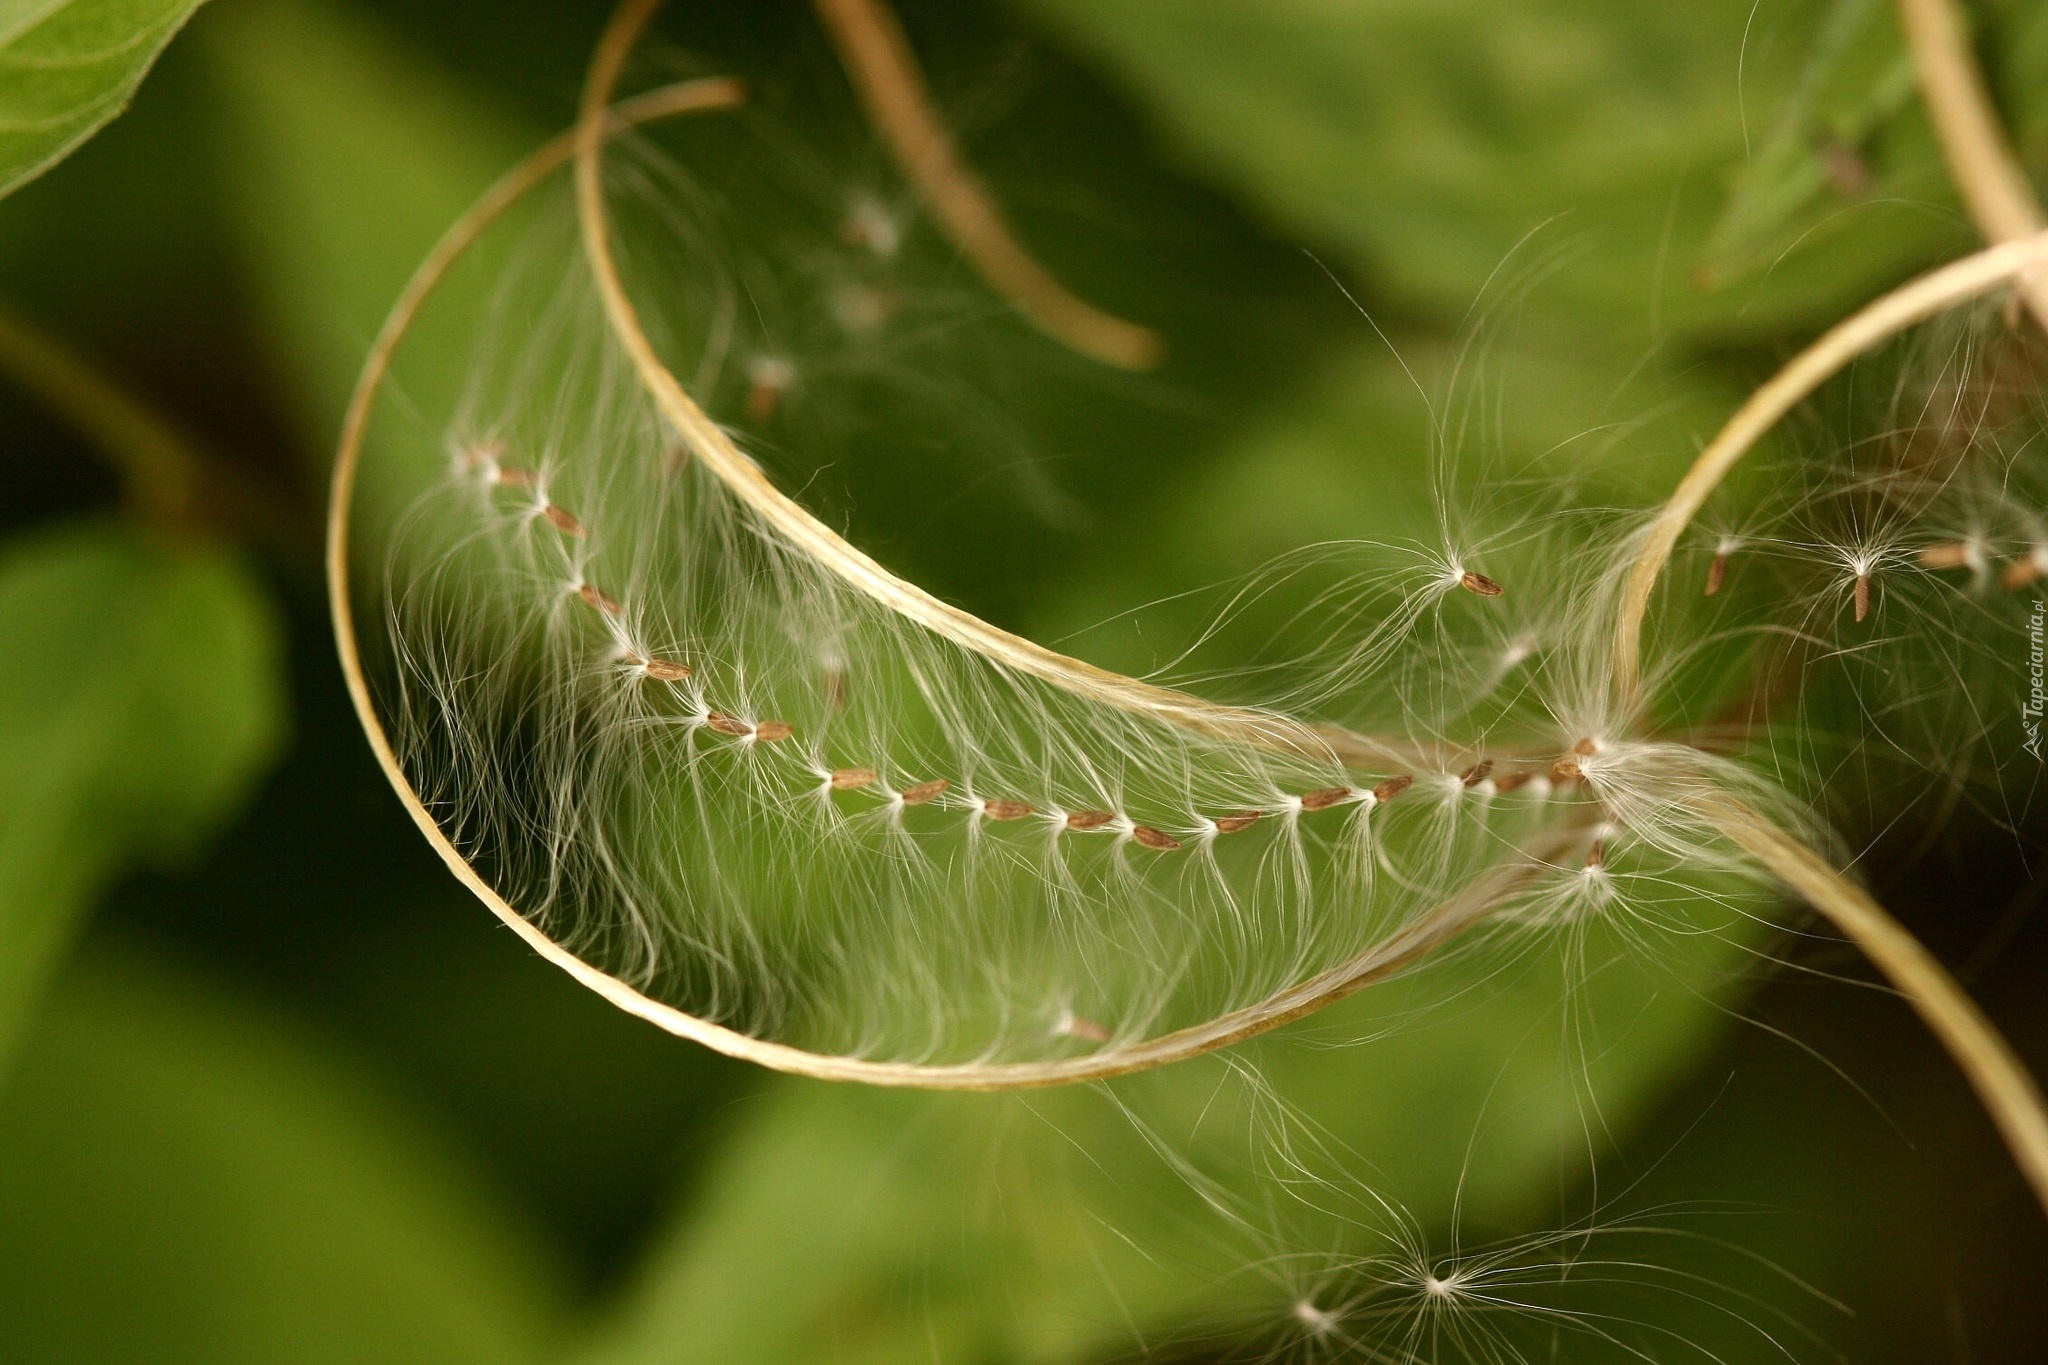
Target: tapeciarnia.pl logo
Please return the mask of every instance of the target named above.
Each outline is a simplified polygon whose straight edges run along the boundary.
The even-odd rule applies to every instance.
[[[2027,738],[2024,748],[2038,761],[2042,758],[2042,720],[2044,704],[2048,704],[2048,691],[2044,691],[2044,618],[2048,618],[2048,609],[2041,600],[2035,600],[2029,622],[2030,650],[2028,664],[2030,682],[2029,695],[2022,707],[2022,716]]]

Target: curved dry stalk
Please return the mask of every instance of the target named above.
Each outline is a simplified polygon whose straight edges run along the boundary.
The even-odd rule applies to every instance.
[[[1930,272],[1877,299],[1827,331],[1754,391],[1700,454],[1645,531],[1624,583],[1617,613],[1612,655],[1613,693],[1625,712],[1633,712],[1640,704],[1640,650],[1642,621],[1658,578],[1680,535],[1735,464],[1785,415],[1858,356],[1924,319],[2048,263],[2048,232],[1988,249]]]
[[[1701,812],[1851,940],[1907,1000],[1962,1070],[1994,1122],[2037,1198],[2048,1211],[2048,1106],[2039,1087],[1994,1026],[1935,957],[1879,905],[1811,849],[1744,802],[1723,795],[1703,801]]]
[[[2035,236],[2048,227],[2039,202],[2012,149],[1986,92],[1956,0],[1898,0],[1898,10],[1924,103],[1929,112],[1950,174],[1982,236],[1993,245]],[[2048,329],[2048,278],[2021,277],[2016,284],[2038,322]]]
[[[825,1079],[894,1087],[958,1090],[1002,1090],[1050,1086],[1124,1075],[1215,1051],[1304,1016],[1401,971],[1486,919],[1496,906],[1587,836],[1583,827],[1569,826],[1546,833],[1367,951],[1248,1006],[1191,1027],[1108,1051],[1041,1063],[935,1065],[881,1062],[815,1053],[748,1035],[666,1005],[583,960],[521,915],[468,862],[439,826],[406,776],[377,713],[363,669],[348,586],[349,518],[369,420],[399,345],[436,284],[494,220],[572,158],[581,142],[581,128],[547,142],[500,178],[435,244],[398,298],[370,350],[345,418],[334,470],[327,533],[329,601],[340,661],[350,696],[379,764],[416,825],[455,877],[538,954],[622,1010],[713,1050],[773,1069]],[[669,115],[731,107],[743,97],[739,81],[714,79],[683,83],[612,105],[598,125],[602,133]]]
[[[895,16],[883,0],[816,0],[815,6],[835,44],[859,98],[904,174],[911,180],[951,239],[985,280],[1039,328],[1072,349],[1110,365],[1136,370],[1153,368],[1163,356],[1163,342],[1156,332],[1102,311],[1069,291],[1016,240],[982,181],[962,159],[930,101],[916,58]]]
[[[589,68],[575,140],[575,192],[586,255],[611,328],[661,412],[694,456],[764,522],[833,576],[902,617],[963,648],[1086,699],[1217,739],[1348,767],[1407,766],[1441,769],[1442,759],[1403,741],[1382,739],[1303,722],[1275,713],[1219,705],[1096,667],[1000,629],[892,574],[781,491],[702,409],[655,352],[619,276],[601,184],[607,110],[626,57],[661,0],[623,0],[601,38]]]

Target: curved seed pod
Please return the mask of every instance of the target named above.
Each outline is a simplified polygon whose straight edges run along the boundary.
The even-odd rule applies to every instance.
[[[1797,839],[1740,769],[1658,734],[1644,701],[1683,661],[1643,660],[1641,623],[1657,576],[1696,511],[1756,437],[1861,348],[2036,265],[2038,242],[1999,248],[1903,288],[1826,336],[1744,408],[1628,551],[1626,575],[1566,574],[1545,622],[1455,553],[1389,570],[1376,600],[1339,612],[1305,710],[1228,706],[1098,669],[996,628],[893,575],[784,492],[675,376],[722,358],[719,300],[672,285],[655,313],[615,230],[603,160],[613,84],[652,3],[628,0],[599,47],[578,132],[512,173],[430,258],[372,354],[338,460],[330,552],[338,627],[355,697],[398,787],[458,875],[543,952],[620,1005],[720,1049],[794,1071],[888,1084],[990,1089],[1114,1075],[1219,1047],[1369,985],[1494,914],[1540,923],[1606,908],[1618,866],[1651,857],[1692,869],[1761,864],[1867,946],[1956,1052],[2047,1195],[2048,1129],[2032,1084],[1937,965],[1899,946],[1897,927]],[[480,232],[573,152],[583,273],[540,248],[501,283],[495,315],[470,319],[476,358],[465,393],[440,412],[377,403],[385,374],[435,281]],[[1856,623],[1873,613],[1893,569],[1938,567],[1896,546],[1859,540],[1836,553]],[[353,519],[355,477],[368,457],[405,511]],[[1541,706],[1492,702],[1502,677],[1532,658],[1542,664]],[[739,413],[765,423],[802,381],[780,372],[768,403],[753,365]],[[383,593],[376,634],[356,636],[362,564]],[[1572,647],[1553,662],[1542,645],[1545,624]],[[1389,738],[1363,724],[1377,714],[1405,723]],[[1452,596],[1475,625],[1447,629]]]
[[[1580,840],[1585,814],[1567,803],[1483,803],[1451,777],[1475,759],[1433,739],[1379,741],[1272,712],[1225,707],[1103,673],[1023,643],[983,651],[991,629],[976,622],[967,642],[865,589],[729,483],[732,449],[677,461],[676,432],[608,338],[597,297],[551,265],[502,277],[488,309],[438,313],[433,284],[566,157],[559,142],[516,171],[449,235],[395,313],[361,386],[338,470],[334,528],[337,618],[363,713],[416,817],[463,879],[545,953],[621,1005],[714,1046],[785,1068],[887,1083],[976,1087],[1050,1083],[1156,1065],[1267,1028],[1382,977],[1483,918]],[[438,329],[468,328],[477,359],[463,391],[435,414],[381,403],[385,376],[423,309]],[[1396,591],[1410,623],[1462,586],[1462,574],[1433,570]],[[1370,809],[1416,771],[1440,775],[1462,799]],[[1403,643],[1394,630],[1350,665],[1365,677]],[[359,469],[380,489],[375,504],[353,500]],[[516,313],[541,321],[508,332],[496,320]],[[643,108],[690,107],[657,91]]]

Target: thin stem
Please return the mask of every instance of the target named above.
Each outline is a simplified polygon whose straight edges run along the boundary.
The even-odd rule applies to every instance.
[[[1824,333],[1749,397],[1701,453],[1646,530],[1627,573],[1617,615],[1612,661],[1614,694],[1626,711],[1640,706],[1640,646],[1642,622],[1658,578],[1681,534],[1708,498],[1744,455],[1785,415],[1858,356],[1918,322],[2048,263],[2048,233],[1987,249],[1922,276],[1876,300]]]
[[[891,573],[782,492],[703,410],[660,359],[620,278],[602,186],[607,110],[627,56],[661,0],[623,0],[601,37],[588,71],[575,140],[575,194],[586,256],[611,328],[658,407],[693,455],[776,533],[850,587],[917,625],[1017,672],[1047,681],[1075,695],[1210,737],[1351,767],[1420,766],[1434,761],[1411,745],[1308,724],[1278,714],[1224,706],[1098,668],[1002,630]]]
[[[956,245],[989,284],[1043,331],[1080,353],[1125,369],[1149,369],[1159,362],[1164,347],[1157,332],[1106,313],[1073,294],[1025,250],[1008,227],[986,186],[964,161],[931,104],[916,58],[896,17],[883,0],[816,0],[816,9],[832,37],[861,102],[905,175],[912,181]]]
[[[1872,899],[1814,852],[1747,804],[1726,796],[1707,799],[1703,812],[1856,945],[1906,999],[1953,1058],[1978,1095],[2044,1210],[2048,1210],[2048,1106],[2038,1085],[1997,1030],[1938,960],[1910,933]]]
[[[193,523],[204,463],[196,448],[173,426],[70,348],[12,312],[0,307],[0,370],[86,438],[121,477],[127,504],[141,519],[153,525],[181,528]]]
[[[1993,245],[2035,236],[2048,227],[2039,202],[2012,149],[1985,88],[1968,39],[1960,8],[1953,0],[1898,0],[1899,14],[1924,101],[1938,137],[1949,172],[1983,237]],[[2038,322],[2048,329],[2048,279],[2021,276],[2017,284]]]

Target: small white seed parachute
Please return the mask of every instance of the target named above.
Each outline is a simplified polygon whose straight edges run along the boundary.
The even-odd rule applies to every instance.
[[[1001,306],[949,287],[917,224],[878,197],[813,195],[812,213],[750,214],[746,186],[786,159],[766,124],[730,114],[689,121],[690,154],[635,130],[658,117],[736,104],[732,82],[698,81],[609,104],[633,29],[615,25],[599,55],[581,126],[513,170],[428,258],[372,353],[337,464],[330,567],[344,661],[373,742],[416,818],[461,878],[539,950],[623,1007],[720,1049],[790,1070],[890,1084],[999,1088],[1113,1075],[1219,1047],[1369,985],[1483,922],[1549,927],[1654,897],[1727,899],[1758,863],[1853,928],[1867,901],[1789,833],[1801,820],[1748,771],[1786,773],[1813,756],[1804,741],[1741,766],[1726,754],[1771,739],[1763,697],[1730,669],[1792,634],[1808,659],[1865,653],[1885,636],[1831,639],[1909,599],[1886,576],[1917,574],[1917,594],[1989,620],[1990,582],[2030,516],[1989,476],[1893,479],[1884,498],[1838,483],[1839,507],[1888,509],[1853,547],[1810,498],[1701,535],[1688,522],[1745,445],[1832,370],[1826,366],[1730,447],[1740,414],[1644,535],[1616,515],[1512,508],[1490,535],[1449,525],[1426,547],[1359,545],[1307,557],[1286,666],[1203,683],[1230,703],[1108,673],[996,629],[894,576],[790,494],[832,457],[829,426],[793,418],[894,396],[879,444],[908,458],[1002,441],[1001,415],[952,391],[973,329]],[[1665,558],[1696,559],[1717,611],[1754,598],[1757,548],[1777,557],[1777,598],[1751,619],[1700,625],[1700,597],[1642,651],[1639,625]],[[1980,293],[2023,265],[2009,248],[1957,266]],[[824,444],[792,462],[783,442],[800,430]],[[1939,647],[1921,679],[1953,668]]]

